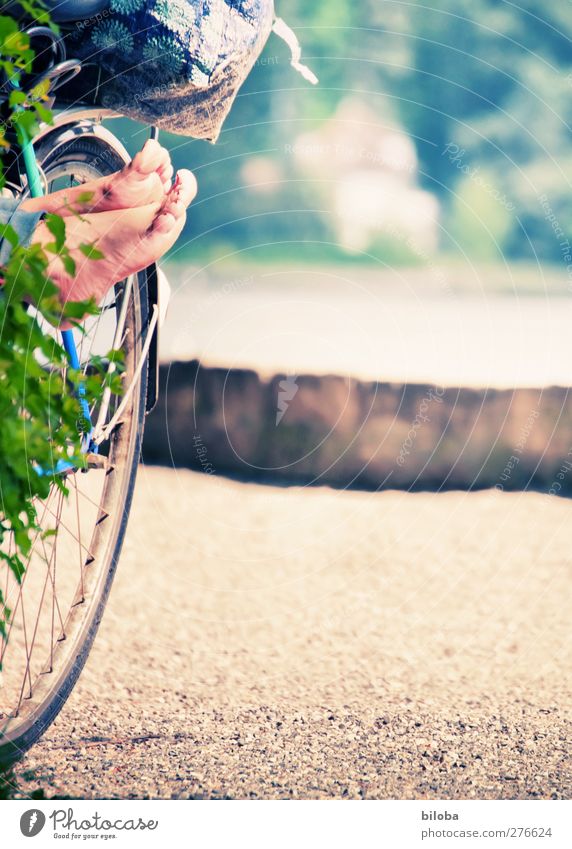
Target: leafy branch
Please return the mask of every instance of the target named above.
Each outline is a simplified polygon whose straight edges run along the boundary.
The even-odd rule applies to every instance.
[[[60,460],[78,469],[86,466],[82,443],[86,425],[79,400],[81,393],[97,404],[108,385],[114,394],[121,394],[121,351],[111,351],[106,358],[118,363],[118,368],[109,370],[101,358],[91,358],[88,369],[75,370],[70,367],[65,350],[57,340],[43,331],[38,321],[37,314],[55,326],[65,320],[76,326],[86,314],[96,315],[99,311],[94,301],[61,304],[58,288],[49,277],[50,258],[57,254],[69,276],[75,275],[75,263],[66,246],[65,219],[53,214],[45,216],[45,223],[54,240],[50,243],[22,246],[14,229],[8,224],[0,225],[0,238],[8,240],[12,249],[9,260],[0,270],[0,488],[0,562],[5,562],[19,584],[22,580],[36,538],[54,533],[41,527],[36,504],[47,497],[54,486],[67,495],[66,476],[55,472]],[[0,17],[0,74],[3,78],[0,94],[7,107],[4,123],[0,124],[0,188],[5,186],[5,158],[14,140],[19,147],[34,136],[41,121],[51,123],[47,83],[26,92],[21,86],[27,75],[33,75],[34,52],[28,36],[16,19],[4,15]],[[44,7],[35,0],[19,0],[28,17],[57,31]],[[0,636],[6,640],[11,611],[0,588]],[[103,256],[94,244],[82,244],[79,249],[88,259],[97,260]]]

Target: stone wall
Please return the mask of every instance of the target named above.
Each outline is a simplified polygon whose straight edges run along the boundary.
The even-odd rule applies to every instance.
[[[144,443],[144,462],[204,469],[208,473],[233,473],[249,478],[373,488],[462,488],[495,486],[508,490],[530,487],[561,494],[572,493],[572,398],[567,388],[497,390],[366,382],[339,376],[277,375],[265,380],[253,371],[203,368],[195,361],[162,366],[160,403],[148,419]]]

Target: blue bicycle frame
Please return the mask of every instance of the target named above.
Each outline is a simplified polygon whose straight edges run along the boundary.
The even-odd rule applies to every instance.
[[[35,154],[33,143],[29,139],[22,147],[22,153],[31,197],[40,197],[44,195],[42,180]],[[89,427],[81,449],[86,452],[97,453],[98,447],[92,443],[91,437],[92,429],[91,415],[88,402],[85,396],[85,387],[79,386],[79,401],[84,418]],[[61,333],[63,346],[65,350],[71,367],[77,370],[81,368],[73,330],[63,330]],[[61,472],[67,471],[73,466],[65,461],[59,460],[55,472]],[[46,471],[40,470],[41,475]]]

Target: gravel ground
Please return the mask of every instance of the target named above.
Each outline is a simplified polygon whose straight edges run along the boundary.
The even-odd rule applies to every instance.
[[[427,494],[338,492],[332,490],[264,487],[186,471],[142,468],[129,533],[109,607],[83,677],[55,724],[9,778],[12,796],[92,798],[572,798],[570,691],[572,675],[570,502],[536,494],[466,493]]]

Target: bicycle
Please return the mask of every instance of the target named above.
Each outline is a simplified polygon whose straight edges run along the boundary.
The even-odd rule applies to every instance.
[[[87,659],[105,607],[121,551],[135,484],[145,418],[156,402],[158,365],[158,331],[168,298],[168,285],[163,273],[154,266],[115,285],[103,303],[99,315],[86,320],[81,338],[76,330],[61,332],[70,367],[86,369],[88,355],[120,348],[124,355],[123,393],[116,397],[107,389],[97,407],[84,396],[79,399],[90,428],[82,449],[87,455],[87,469],[78,470],[65,463],[55,471],[65,476],[70,494],[67,500],[55,485],[37,511],[42,528],[58,531],[53,536],[36,535],[21,584],[17,583],[6,564],[0,566],[0,585],[12,613],[0,650],[0,765],[10,765],[32,746],[55,719],[72,690]],[[130,162],[124,146],[102,123],[104,118],[119,117],[108,110],[82,103],[59,111],[51,125],[43,126],[37,136],[19,151],[8,172],[8,185],[14,194],[34,196],[115,172]],[[28,34],[41,43],[51,59],[35,84],[49,78],[51,95],[83,70],[80,61],[66,58],[64,42],[47,27],[30,27]],[[115,369],[114,362],[107,362],[107,370]],[[93,13],[93,2],[84,8]],[[44,323],[45,332],[56,332]]]

